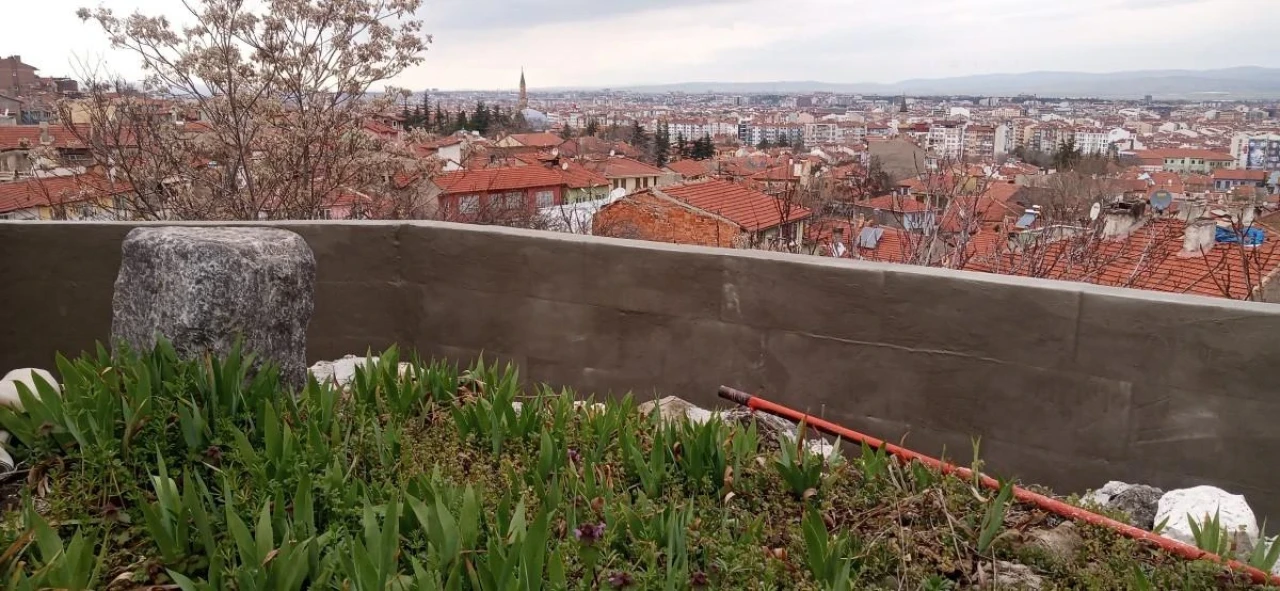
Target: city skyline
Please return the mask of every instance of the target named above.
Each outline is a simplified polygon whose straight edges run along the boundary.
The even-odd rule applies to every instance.
[[[1105,72],[1158,69],[1205,69],[1244,66],[1279,67],[1280,55],[1267,50],[1268,31],[1280,24],[1280,14],[1253,11],[1265,6],[1261,0],[1088,0],[1065,6],[1027,6],[1014,0],[982,0],[960,3],[947,0],[919,0],[883,5],[855,6],[840,0],[798,0],[781,8],[776,2],[703,0],[677,5],[672,1],[593,3],[577,0],[503,2],[446,0],[427,3],[418,14],[435,40],[424,62],[392,82],[413,89],[515,89],[522,64],[532,88],[644,86],[702,81],[730,83],[812,80],[833,83],[892,83],[911,79],[1044,71]],[[85,3],[78,0],[52,0],[38,5],[20,5],[0,28],[3,55],[18,53],[47,75],[77,75],[76,63],[103,64],[114,73],[134,80],[142,74],[129,54],[109,50],[104,34],[93,23],[81,23],[73,12]],[[126,0],[110,5],[120,15],[138,9],[184,21],[165,0]],[[62,33],[59,43],[48,43],[50,29]],[[47,26],[28,26],[38,20]]]

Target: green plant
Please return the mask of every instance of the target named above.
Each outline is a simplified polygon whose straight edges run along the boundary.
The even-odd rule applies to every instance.
[[[23,513],[28,524],[30,534],[34,539],[38,554],[35,558],[35,567],[29,576],[21,570],[14,571],[7,588],[22,591],[35,591],[39,589],[63,589],[69,591],[79,591],[93,588],[104,556],[94,556],[94,545],[79,528],[65,546],[55,530],[28,504]]]
[[[1014,485],[1012,481],[1002,481],[998,492],[988,505],[984,513],[979,527],[976,548],[979,555],[986,555],[997,536],[1004,528],[1004,518],[1013,495],[1013,489]]]
[[[1130,587],[1136,591],[1152,591],[1155,589],[1146,572],[1139,565],[1135,564],[1132,567],[1130,577]]]
[[[954,582],[940,575],[930,575],[922,584],[921,591],[948,591],[954,588]]]
[[[779,455],[774,463],[778,472],[791,494],[797,499],[803,499],[821,492],[821,488],[825,459],[821,455],[810,452],[805,446],[804,436],[805,424],[801,422],[799,433],[793,444],[784,443],[780,446]]]
[[[861,445],[861,458],[860,465],[866,482],[873,485],[877,485],[890,477],[890,457],[884,447],[877,447],[873,448],[864,441]]]
[[[1265,518],[1260,530],[1258,540],[1252,549],[1246,563],[1265,572],[1271,572],[1280,559],[1280,545],[1275,537],[1268,539],[1266,535],[1266,523]]]
[[[704,422],[680,421],[676,430],[674,447],[678,448],[679,452],[676,456],[676,464],[680,469],[690,490],[707,490],[714,492],[722,490],[728,462],[726,446],[728,435],[727,427],[719,417],[712,417]]]
[[[647,453],[641,444],[638,429],[628,429],[621,433],[620,438],[621,454],[629,474],[640,481],[641,488],[648,497],[655,498],[661,494],[664,482],[668,476],[671,463],[670,455],[676,440],[674,428],[670,422],[663,421],[656,411],[648,419],[647,430],[652,436]]]
[[[805,564],[816,580],[828,591],[846,591],[852,589],[861,569],[854,558],[859,549],[859,542],[849,533],[834,537],[830,536],[823,518],[816,509],[806,509],[802,522],[803,537],[805,548]]]
[[[1222,556],[1226,556],[1230,549],[1231,543],[1229,533],[1221,526],[1220,511],[1216,511],[1212,517],[1206,516],[1202,522],[1198,522],[1192,515],[1188,514],[1187,518],[1196,546],[1202,550]]]

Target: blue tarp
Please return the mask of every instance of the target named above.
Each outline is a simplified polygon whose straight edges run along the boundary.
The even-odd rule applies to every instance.
[[[1265,234],[1260,228],[1246,228],[1242,236],[1232,228],[1216,227],[1215,242],[1220,243],[1227,243],[1234,244],[1243,242],[1245,246],[1255,246],[1263,243],[1265,239]]]

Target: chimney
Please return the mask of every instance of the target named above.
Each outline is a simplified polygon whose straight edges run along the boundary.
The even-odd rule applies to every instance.
[[[1121,203],[1113,203],[1104,210],[1104,224],[1102,234],[1104,239],[1115,240],[1123,240],[1142,224],[1144,207],[1142,203]]]
[[[39,126],[40,130],[40,143],[43,145],[49,145],[53,143],[53,138],[49,131],[49,125],[47,121],[42,121]]]
[[[1199,218],[1188,222],[1184,230],[1183,247],[1178,256],[1185,257],[1202,256],[1214,247],[1216,232],[1216,223],[1211,219]]]

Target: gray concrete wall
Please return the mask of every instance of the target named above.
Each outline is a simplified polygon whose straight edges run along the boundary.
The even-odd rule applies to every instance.
[[[482,351],[517,361],[530,378],[599,393],[675,394],[709,405],[721,383],[753,392],[917,449],[968,462],[972,437],[981,437],[984,458],[993,472],[1074,492],[1116,478],[1171,487],[1210,483],[1244,494],[1261,514],[1280,515],[1280,474],[1269,468],[1280,452],[1280,405],[1273,376],[1280,363],[1280,307],[980,274],[748,251],[731,251],[438,223],[281,223],[305,237],[315,252],[318,267],[316,309],[309,333],[309,355],[315,360],[400,343],[428,355],[467,361]],[[0,368],[50,364],[55,351],[78,351],[109,335],[111,293],[127,224],[0,222]]]

